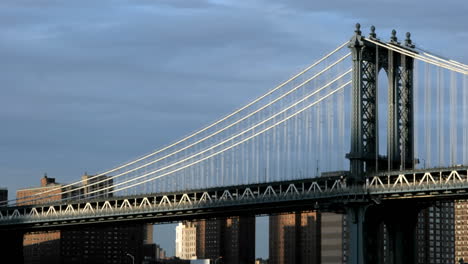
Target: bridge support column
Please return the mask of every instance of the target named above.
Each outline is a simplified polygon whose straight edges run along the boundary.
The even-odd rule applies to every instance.
[[[348,264],[367,264],[382,263],[384,262],[383,249],[383,243],[384,239],[383,230],[383,222],[382,218],[378,212],[368,205],[359,205],[350,207],[347,210],[347,223],[349,232],[348,249]]]
[[[387,238],[386,257],[386,264],[415,264],[417,260],[416,248],[416,228],[419,209],[414,206],[401,206],[403,207],[393,208],[393,210],[387,210],[385,221],[388,236]]]
[[[19,231],[11,230],[0,230],[0,263],[11,263],[15,264],[23,263],[23,233]]]
[[[348,264],[364,264],[364,238],[363,225],[365,214],[366,207],[362,206],[357,206],[355,207],[351,207],[347,209],[347,217],[349,232],[349,249]]]

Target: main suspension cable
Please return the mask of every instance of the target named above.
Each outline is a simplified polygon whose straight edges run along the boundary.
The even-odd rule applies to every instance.
[[[91,194],[96,193],[102,191],[112,189],[106,193],[106,194],[124,190],[158,179],[181,170],[199,163],[212,157],[224,152],[237,146],[265,132],[278,125],[283,123],[302,112],[324,100],[335,93],[342,89],[351,83],[353,81],[349,81],[344,84],[329,93],[316,101],[313,102],[294,113],[287,117],[273,124],[250,136],[236,143],[225,148],[193,162],[165,173],[143,181],[117,189],[113,189],[115,187],[121,185],[125,183],[120,183],[115,185],[98,190],[88,193]],[[138,177],[138,179],[157,173],[154,171]],[[137,180],[136,178],[131,181]]]
[[[369,39],[365,39],[365,40],[380,46],[397,52],[401,54],[406,55],[415,59],[417,59],[434,65],[466,75],[468,75],[468,71],[445,64],[418,54],[399,47],[395,45],[387,44],[376,41]]]
[[[190,135],[169,145],[151,153],[143,156],[137,159],[101,173],[89,177],[88,180],[91,180],[103,176],[132,165],[153,156],[177,145],[213,127],[255,104],[276,91],[280,89],[289,83],[313,68],[340,50],[348,44],[348,41],[339,46],[335,49],[314,63],[310,65],[297,74],[287,80],[274,88],[263,95],[257,98],[248,104],[240,108],[228,115],[209,125],[202,129],[197,131]],[[55,188],[52,188],[48,190],[30,195],[21,198],[21,203],[35,201],[27,198],[40,196],[44,194],[52,192],[66,188],[82,183],[82,180],[80,180],[75,182]],[[7,201],[16,203],[17,199],[12,200]],[[107,179],[100,182],[107,181],[109,180]],[[38,200],[42,200],[42,198]]]
[[[417,47],[414,49],[420,50],[425,55],[438,60],[443,61],[450,64],[454,65],[454,66],[463,68],[464,70],[468,70],[468,65],[462,63],[451,59],[445,58],[432,52],[425,50],[419,47]]]
[[[126,181],[110,186],[106,188],[100,189],[93,192],[88,192],[87,195],[105,190],[131,182],[142,178],[148,175],[156,173],[162,171],[191,159],[228,142],[269,121],[276,117],[310,98],[331,85],[338,80],[342,78],[351,72],[351,69],[348,69],[347,71],[336,78],[315,91],[296,102],[279,112],[247,129],[244,130],[239,133],[228,138],[210,147],[183,159],[173,163],[161,168],[159,168],[151,172],[138,177],[132,178]],[[61,193],[64,194],[72,192],[72,190],[68,190]],[[114,176],[106,179],[106,181],[111,180]],[[44,197],[37,200],[42,200],[48,197]],[[70,199],[70,197],[65,199]],[[55,196],[56,194],[52,195]]]

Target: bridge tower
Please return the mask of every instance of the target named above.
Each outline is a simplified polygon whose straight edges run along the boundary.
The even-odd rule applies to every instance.
[[[351,118],[351,149],[347,157],[350,161],[350,167],[352,180],[357,183],[363,183],[367,174],[384,170],[413,169],[413,58],[396,53],[366,41],[361,34],[360,25],[356,24],[355,35],[350,39],[349,47],[352,53],[353,67],[352,107]],[[378,127],[378,76],[381,69],[387,73],[388,81],[388,107],[387,156],[383,157],[379,156]],[[413,48],[409,32],[403,46],[397,40],[395,30],[393,30],[389,45],[398,45],[403,48]],[[378,40],[375,31],[372,25],[369,39]]]
[[[350,183],[357,186],[364,186],[366,176],[381,171],[410,169],[414,168],[413,145],[413,71],[414,59],[410,57],[397,53],[368,41],[361,34],[360,25],[356,24],[355,34],[351,39],[348,46],[351,50],[353,63],[353,76],[351,120],[351,149],[347,156],[350,161]],[[410,203],[403,205],[397,203],[377,204],[370,199],[364,199],[359,202],[349,203],[346,208],[348,217],[349,232],[349,264],[387,263],[392,264],[410,264],[415,263],[415,232],[418,210],[416,205]],[[378,76],[381,69],[386,72],[388,81],[387,144],[387,156],[379,156],[378,105],[378,93],[383,91],[379,91]],[[408,32],[405,40],[402,46],[398,41],[394,29],[390,41],[387,45],[396,45],[402,49],[414,48]],[[373,25],[368,38],[379,42]],[[387,243],[384,250],[383,243],[384,239]],[[384,225],[386,230],[386,236],[383,235]],[[404,217],[400,214],[404,212]]]

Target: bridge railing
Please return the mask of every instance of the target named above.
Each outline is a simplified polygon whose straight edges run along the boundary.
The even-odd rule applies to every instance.
[[[406,193],[406,195],[413,195],[409,193],[421,191],[421,195],[427,195],[428,192],[441,192],[446,191],[451,194],[455,191],[458,193],[464,193],[468,185],[468,167],[450,167],[448,168],[437,168],[424,170],[404,171],[396,171],[375,175],[366,179],[366,187],[372,194],[383,193],[394,193],[397,197],[399,193]]]
[[[72,202],[65,204],[50,204],[13,207],[5,207],[0,210],[0,225],[25,224],[40,222],[51,222],[55,224],[66,221],[73,221],[77,223],[85,221],[97,221],[101,218],[114,217],[116,221],[120,218],[136,218],[150,215],[156,218],[172,212],[181,212],[228,207],[239,207],[250,204],[261,204],[289,202],[300,200],[316,200],[318,204],[324,200],[336,197],[354,196],[361,194],[366,190],[361,186],[348,187],[344,178],[335,178],[333,179],[308,179],[300,181],[279,182],[268,184],[233,186],[226,188],[167,194],[156,194],[132,197],[113,197],[106,199]]]

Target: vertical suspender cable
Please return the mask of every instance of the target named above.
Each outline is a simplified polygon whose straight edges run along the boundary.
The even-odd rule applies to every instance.
[[[317,157],[316,172],[316,176],[318,177],[320,176],[319,171],[320,165],[322,161],[322,159],[321,159],[323,154],[322,149],[322,141],[321,118],[321,104],[317,105],[317,130],[318,146],[317,153],[318,153]]]
[[[413,119],[413,131],[410,132],[414,135],[417,132],[421,131],[419,122],[417,122],[418,118],[415,118],[414,113],[419,113],[419,97],[418,99],[419,93],[419,63],[417,60],[413,60],[413,87],[412,85],[413,93],[413,97],[412,95],[414,105],[413,112],[411,113],[413,116],[412,121]],[[419,145],[418,140],[419,142],[419,137],[414,137],[413,135],[413,143],[414,141],[413,150],[413,169],[417,168],[416,167],[415,161],[419,156],[419,148],[418,150]]]
[[[456,165],[457,161],[456,155],[457,147],[457,143],[456,145],[457,139],[457,132],[456,111],[456,107],[457,105],[456,100],[457,96],[456,89],[456,77],[455,72],[451,71],[450,74],[450,129],[450,133],[451,131],[450,140],[450,147],[451,151],[450,155],[451,155],[450,159],[451,165]]]
[[[287,180],[291,178],[290,175],[292,175],[291,164],[291,131],[292,131],[291,127],[293,124],[292,120],[291,119],[286,122],[285,123],[284,127],[286,136],[286,166],[285,175],[284,173],[285,178],[283,179]]]
[[[299,175],[296,175],[296,178],[299,178],[300,172],[301,167],[299,166],[301,165],[300,160],[300,155],[298,155],[300,151],[300,140],[302,136],[300,132],[298,121],[300,115],[301,119],[302,117],[302,113],[294,118],[294,124],[295,128],[293,132],[293,141],[294,139],[293,150],[294,160],[293,167],[296,172],[294,173],[299,174]]]
[[[441,131],[442,125],[441,116],[442,118],[441,111],[442,111],[441,106],[441,93],[440,80],[441,70],[440,68],[436,68],[436,80],[435,84],[436,90],[436,137],[437,143],[438,157],[437,166],[442,166],[442,158],[441,156],[443,151],[442,150],[442,146]]]
[[[443,106],[444,104],[444,91],[443,86],[444,88],[443,77],[443,72],[442,68],[438,67],[437,70],[437,81],[438,101],[438,131],[439,153],[438,152],[439,159],[439,166],[444,166],[444,157],[445,153],[444,138],[444,110],[445,110]]]
[[[327,166],[326,170],[328,171],[332,170],[332,155],[331,157],[333,150],[333,132],[334,132],[332,128],[333,126],[333,122],[334,118],[333,111],[332,106],[333,108],[334,97],[330,97],[329,99],[324,102],[326,102],[327,112],[327,134],[326,132],[327,138],[327,145],[326,149],[327,153]]]
[[[341,160],[340,164],[341,170],[345,170],[345,159],[342,158],[345,156],[345,135],[344,131],[345,127],[345,115],[344,94],[345,94],[344,90],[339,92],[339,101],[338,105],[339,113],[339,143],[340,155],[339,159]]]
[[[468,79],[467,75],[462,75],[463,81],[462,91],[463,93],[463,120],[461,123],[463,127],[463,143],[462,147],[463,151],[463,161],[464,165],[468,165],[468,148],[466,147],[468,143],[468,90],[467,92],[468,87],[468,83],[467,79]]]
[[[375,133],[376,137],[375,142],[375,167],[377,173],[379,170],[378,164],[379,152],[379,132],[380,134],[379,127],[379,89],[378,85],[379,67],[379,46],[375,45],[376,49],[375,64],[375,112],[375,120],[376,120],[375,124],[375,128],[376,132]]]
[[[424,167],[426,167],[426,161],[428,165],[432,164],[431,157],[432,157],[431,152],[431,145],[433,144],[431,138],[431,132],[432,128],[431,125],[434,125],[430,121],[433,111],[433,107],[431,104],[431,96],[433,89],[431,84],[430,65],[426,63],[425,66],[425,75],[424,73],[425,81],[425,112],[424,110],[425,115],[424,119],[425,125],[425,132],[426,160],[422,162]]]

